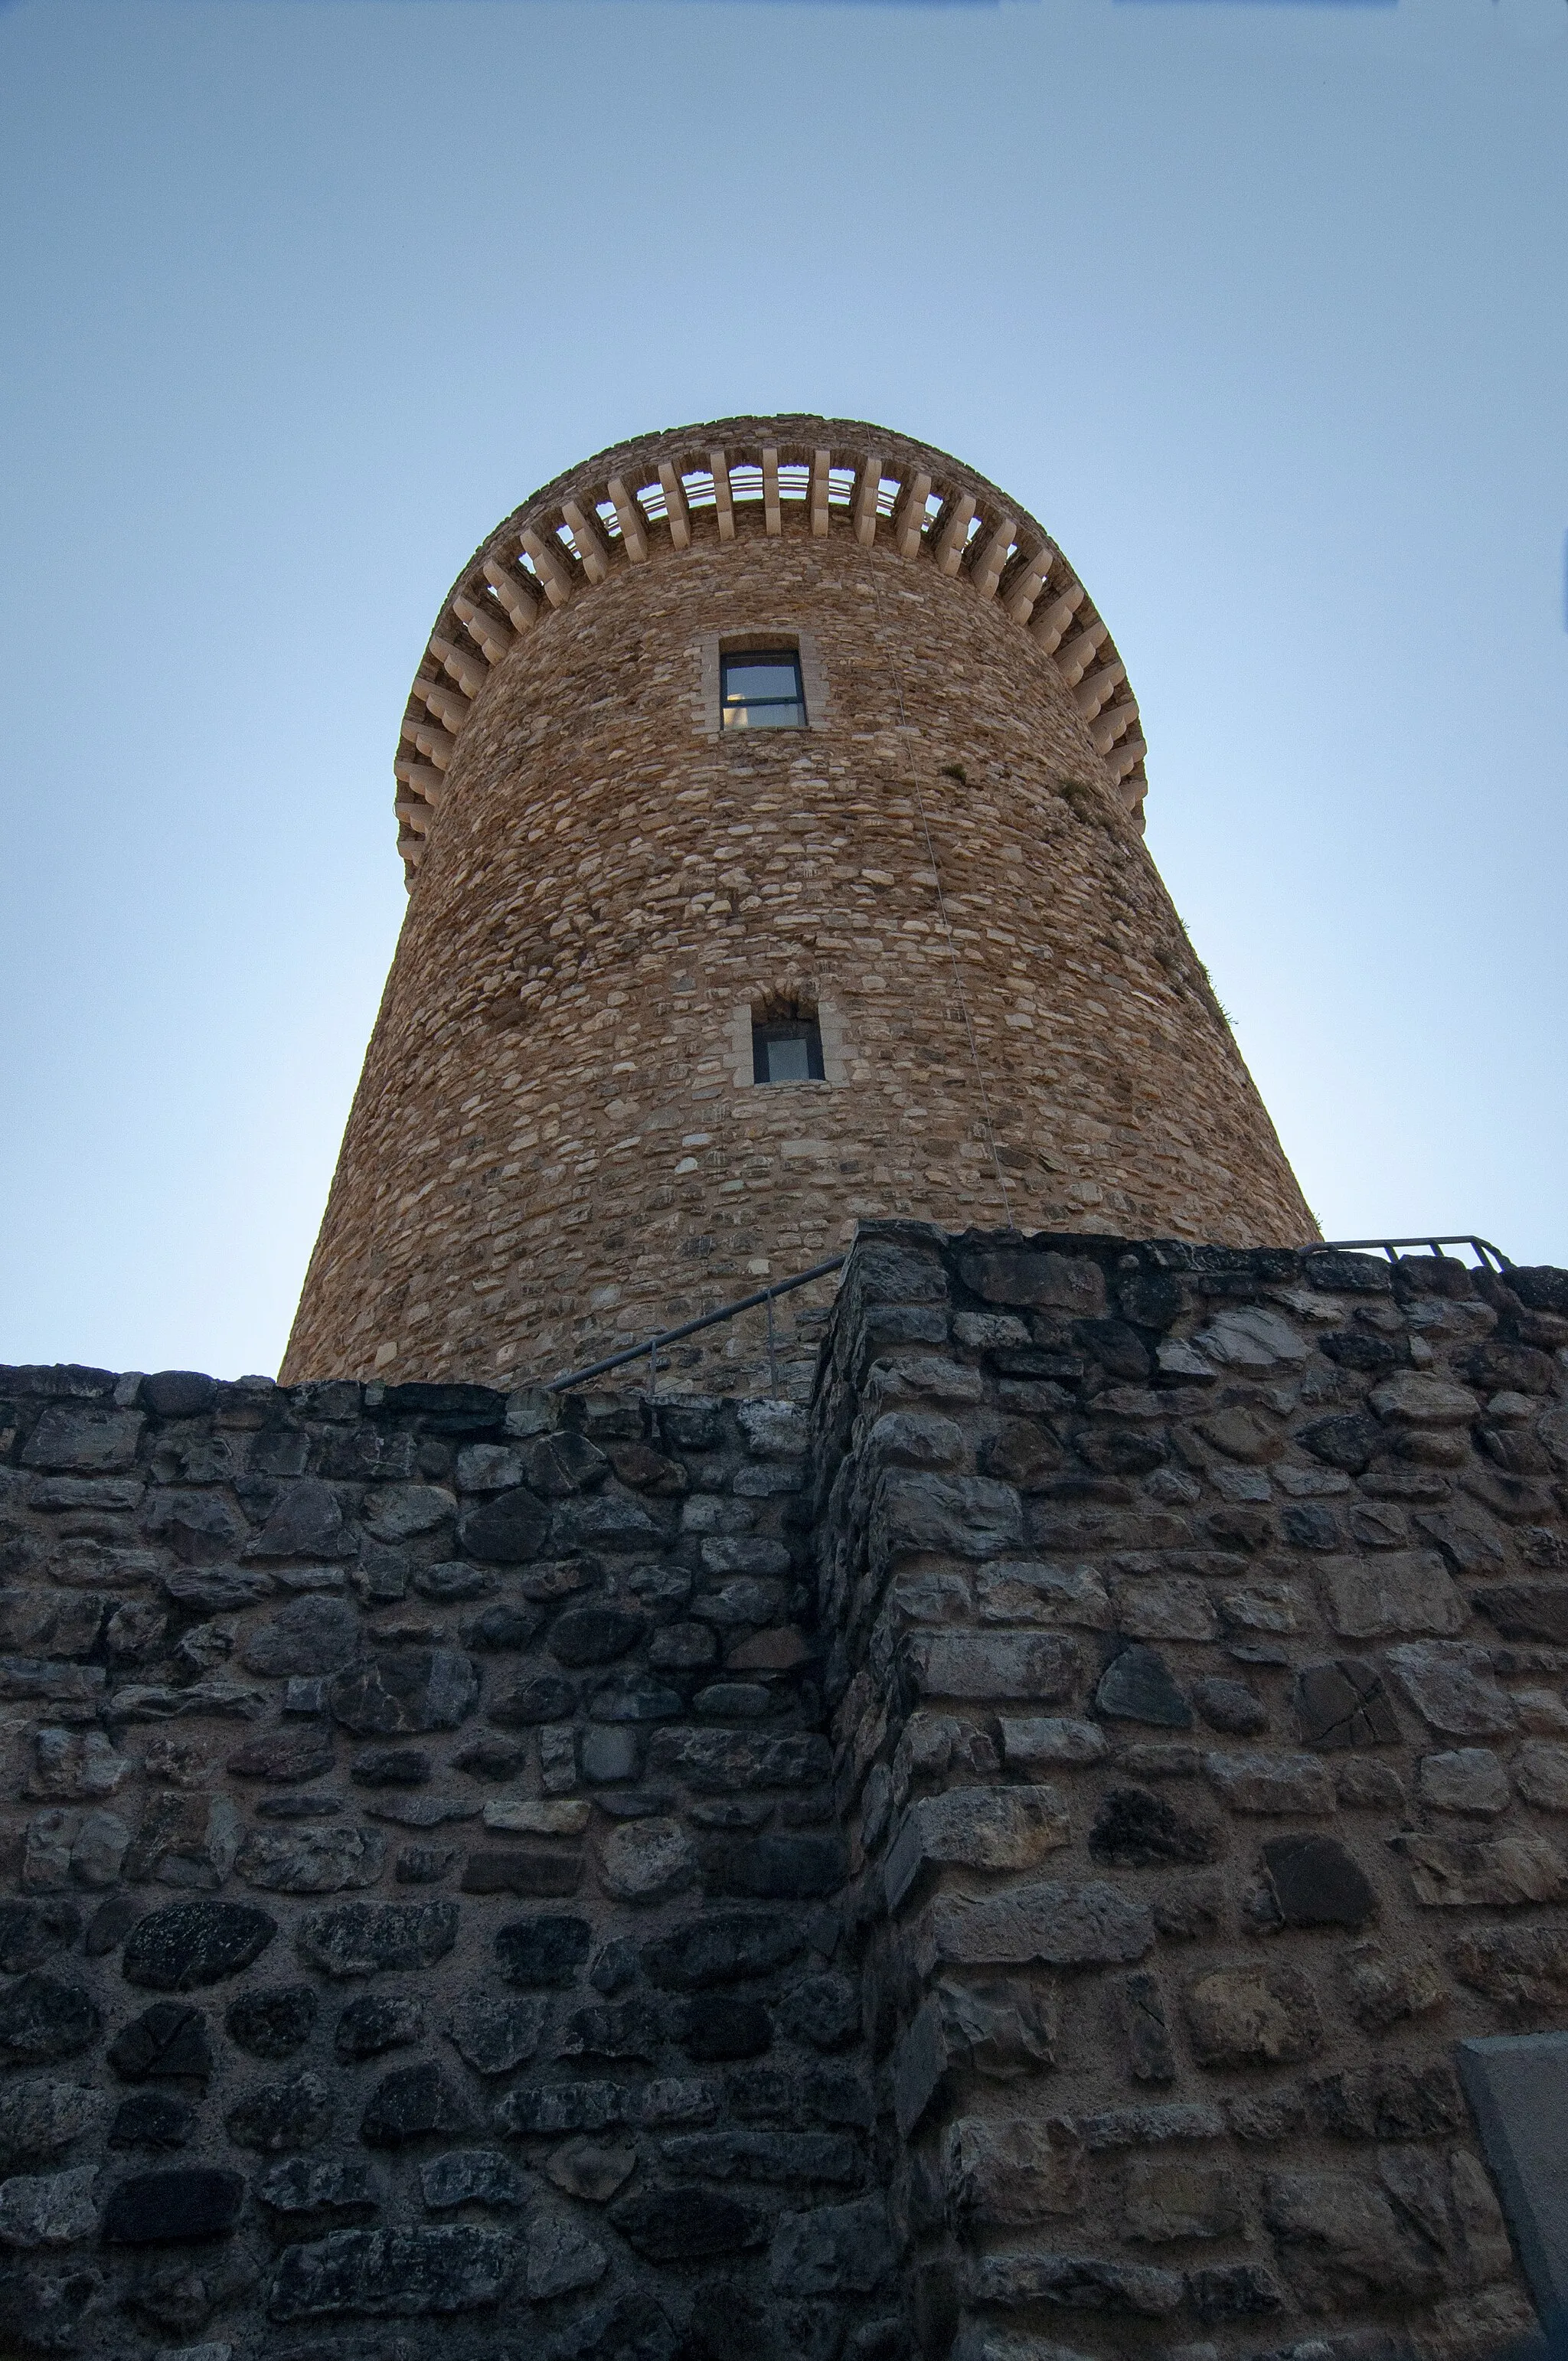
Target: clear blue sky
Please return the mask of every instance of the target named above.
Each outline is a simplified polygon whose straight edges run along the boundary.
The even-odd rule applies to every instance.
[[[1332,1235],[1477,1226],[1519,1258],[1568,1260],[1563,1060],[1568,481],[1568,0],[1404,0],[1393,6],[1026,0],[997,8],[591,0],[18,0],[0,11],[2,585],[10,655],[0,940],[0,1358],[269,1370],[280,1356],[403,906],[389,771],[408,682],[449,578],[499,517],[565,465],[627,434],[731,412],[803,408],[881,420],[957,451],[1021,497],[1058,536],[1113,626],[1141,701],[1150,746],[1149,842],[1227,1007],[1310,1201]]]

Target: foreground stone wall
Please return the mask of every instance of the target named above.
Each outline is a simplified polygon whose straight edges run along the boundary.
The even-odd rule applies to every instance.
[[[858,1255],[815,1415],[838,1800],[851,1840],[850,1905],[881,2108],[894,2120],[893,2200],[921,2352],[984,2361],[1151,2352],[1480,2353],[1529,2328],[1530,2314],[1452,2064],[1455,2037],[1567,2024],[1568,1554],[1561,1477],[1568,1466],[1568,1275],[1521,1271],[1505,1287],[1449,1262],[1157,1246],[943,1240],[912,1230]]]
[[[1568,1279],[1339,1256],[968,1236],[887,1224],[861,1239],[836,1308],[810,1418],[788,1401],[508,1397],[481,1389],[0,1371],[0,1706],[6,1750],[0,1953],[0,2334],[16,2352],[367,2357],[441,2332],[462,2353],[581,2361],[1061,2361],[1064,2356],[1481,2353],[1529,2326],[1529,2308],[1452,2066],[1456,2037],[1567,2024]]]
[[[842,1875],[809,1614],[800,1410],[787,1403],[576,1401],[554,1430],[536,1403],[473,1389],[121,1377],[70,1367],[0,1373],[0,1687],[7,1752],[5,1868],[15,1899],[0,1905],[0,2333],[10,2350],[135,2355],[199,2340],[246,2354],[383,2352],[374,2320],[442,2320],[456,2348],[612,2361],[738,2353],[878,2354],[892,2254],[870,2159],[871,2099],[836,1900]]]

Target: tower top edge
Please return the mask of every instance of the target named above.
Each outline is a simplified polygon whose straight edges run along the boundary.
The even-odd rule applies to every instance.
[[[1076,571],[1041,522],[982,473],[937,445],[870,421],[786,412],[737,415],[652,431],[604,447],[543,483],[495,526],[466,560],[447,594],[411,686],[395,764],[400,846],[410,884],[422,862],[444,768],[490,670],[525,631],[629,565],[641,566],[659,541],[685,550],[701,517],[720,543],[733,540],[742,508],[778,538],[787,509],[814,539],[846,530],[868,548],[883,536],[902,558],[935,565],[1032,632],[1087,717],[1112,794],[1141,830],[1146,753],[1137,707],[1113,642]]]

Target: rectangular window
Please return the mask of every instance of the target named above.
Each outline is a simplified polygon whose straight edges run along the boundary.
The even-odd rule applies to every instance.
[[[722,726],[727,730],[807,726],[798,653],[794,650],[770,650],[720,655]]]
[[[758,1084],[825,1080],[819,1026],[814,1017],[753,1024],[754,1082]]]

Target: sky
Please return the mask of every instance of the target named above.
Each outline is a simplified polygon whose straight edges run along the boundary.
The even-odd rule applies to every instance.
[[[1127,664],[1149,743],[1148,839],[1327,1235],[1479,1231],[1518,1261],[1568,1260],[1563,1035],[1568,756],[1568,0],[1003,0],[1000,6],[704,0],[15,0],[0,10],[0,564],[13,679],[0,769],[0,1360],[270,1372],[280,1359],[404,905],[389,775],[407,687],[446,587],[476,544],[536,485],[622,436],[729,413],[800,409],[881,422],[959,454],[1039,516],[1087,584]]]

